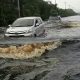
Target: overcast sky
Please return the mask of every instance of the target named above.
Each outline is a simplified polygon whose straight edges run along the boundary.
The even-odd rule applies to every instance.
[[[56,0],[57,5],[58,3],[58,7],[65,9],[65,2],[66,4],[66,8],[70,8],[69,7],[73,9],[77,12],[80,12],[80,0]],[[44,0],[47,1],[51,1],[54,5],[55,1],[55,0]]]

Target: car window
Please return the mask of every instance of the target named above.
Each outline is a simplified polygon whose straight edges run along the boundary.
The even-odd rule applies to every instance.
[[[35,24],[39,23],[37,19],[35,22]]]
[[[41,24],[42,24],[42,23],[41,19],[38,19],[38,23]]]
[[[34,19],[17,19],[12,25],[12,27],[28,27],[26,26],[30,27],[28,26],[33,26],[34,22]]]

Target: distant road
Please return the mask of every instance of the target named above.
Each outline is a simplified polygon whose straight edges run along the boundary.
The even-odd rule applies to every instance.
[[[71,16],[62,18],[62,21],[80,21],[80,15],[75,15],[77,16]]]

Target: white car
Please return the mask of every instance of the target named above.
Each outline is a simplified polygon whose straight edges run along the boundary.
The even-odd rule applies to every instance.
[[[41,18],[39,17],[22,17],[24,18],[19,18],[12,23],[14,24],[10,25],[10,27],[6,30],[5,35],[6,37],[15,36],[35,36],[35,37],[40,35],[41,34],[45,32],[44,28],[44,24]]]

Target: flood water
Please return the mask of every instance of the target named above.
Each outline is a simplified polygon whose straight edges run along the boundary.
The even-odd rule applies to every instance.
[[[79,35],[80,31],[80,28],[72,28],[70,29],[63,29],[48,31],[49,34],[44,38],[46,39],[40,38],[35,38],[40,41],[39,42],[43,40],[43,41],[47,39],[47,40],[49,39],[51,40],[56,39],[60,39],[62,43],[62,45],[61,45],[57,48],[50,51],[46,50],[46,51],[41,57],[37,57],[28,59],[20,59],[4,58],[0,58],[0,80],[80,80],[80,33]],[[7,41],[8,42],[5,42],[6,40],[6,39],[0,39],[0,43],[4,43],[10,42],[11,44],[13,41],[13,40],[17,41],[16,43],[20,41],[20,38],[16,39],[18,38],[10,38],[12,39],[7,39]],[[21,38],[21,43],[23,42],[25,43],[27,39],[27,38],[25,39]]]
[[[16,60],[14,59],[0,58],[0,80],[80,80],[80,41],[76,40],[72,40],[74,41],[61,41],[63,42],[61,46],[56,49],[55,49],[51,51],[46,51],[46,53],[42,55],[42,56],[38,58],[26,59],[20,60],[22,59],[16,59]]]

